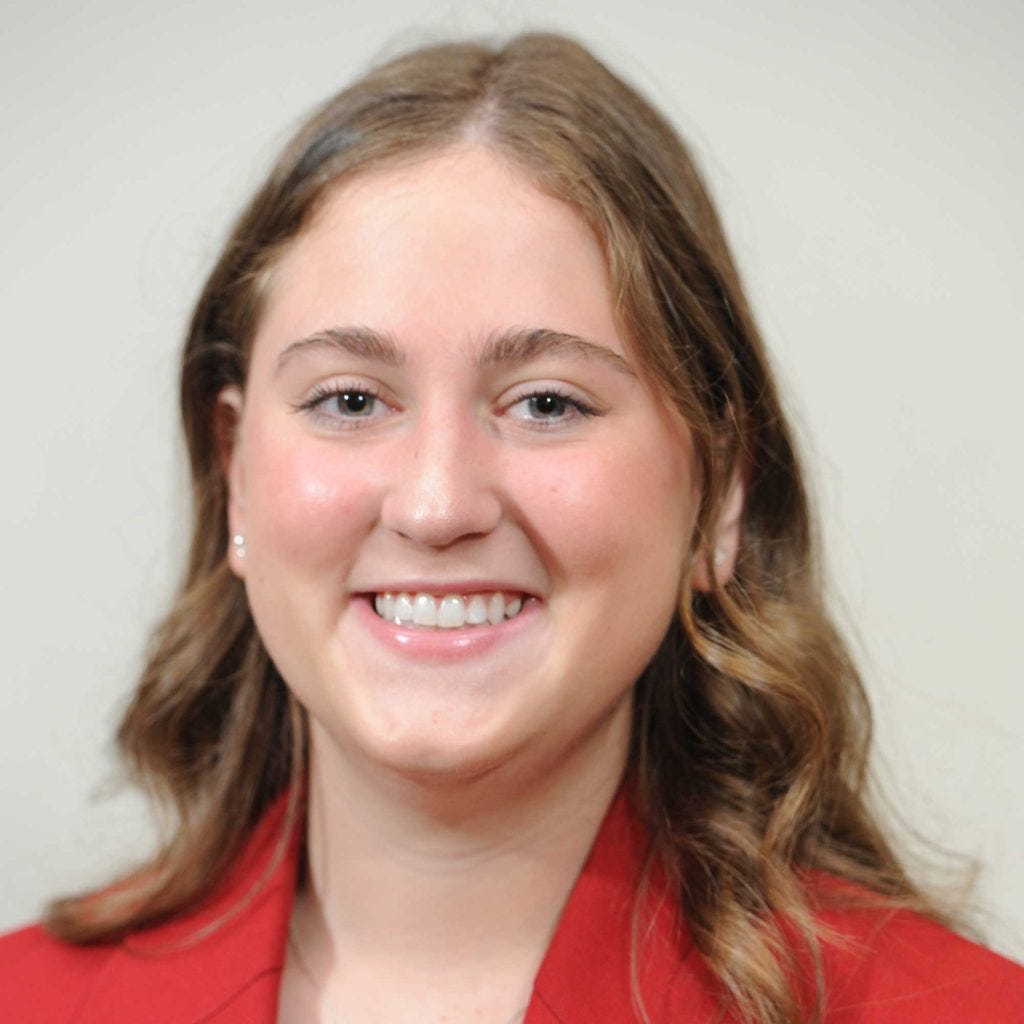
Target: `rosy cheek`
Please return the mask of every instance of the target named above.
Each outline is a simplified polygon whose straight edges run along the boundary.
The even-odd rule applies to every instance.
[[[551,452],[517,465],[515,475],[507,481],[521,511],[525,528],[533,534],[533,542],[543,547],[550,565],[558,573],[576,579],[602,573],[607,565],[615,560],[623,547],[635,543],[623,527],[624,517],[629,517],[631,479],[623,480],[629,471],[621,460],[606,452],[596,459],[592,449],[585,453],[567,449],[556,457]]]
[[[540,538],[565,573],[597,578],[622,568],[624,559],[633,562],[639,550],[666,550],[665,545],[675,546],[681,562],[696,508],[696,496],[688,466],[688,452],[676,448],[660,433],[648,439],[638,431],[627,445],[610,444],[602,448],[598,458],[590,448],[584,457],[577,457],[570,448],[559,459],[542,459],[527,467],[516,485],[527,520],[535,525]],[[650,544],[638,543],[643,536],[649,537]]]
[[[362,472],[341,452],[326,445],[305,445],[268,445],[262,448],[258,462],[251,466],[250,513],[258,530],[270,535],[263,542],[271,544],[276,554],[298,562],[316,562],[332,558],[372,521],[373,486],[374,475]]]

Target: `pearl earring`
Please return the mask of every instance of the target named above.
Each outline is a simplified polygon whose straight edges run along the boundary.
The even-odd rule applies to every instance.
[[[246,554],[244,534],[236,534],[232,537],[232,541],[235,551],[238,558],[245,558]]]
[[[720,566],[724,564],[726,556],[724,549],[721,547],[716,547],[713,556],[713,561],[715,566]]]

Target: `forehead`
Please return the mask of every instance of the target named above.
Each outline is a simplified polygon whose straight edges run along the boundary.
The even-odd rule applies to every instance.
[[[441,341],[461,345],[512,326],[556,330],[589,338],[624,354],[604,252],[591,228],[574,208],[539,189],[525,173],[484,147],[464,146],[440,152],[417,162],[363,173],[330,191],[310,224],[285,251],[271,274],[256,344],[278,348],[290,340],[328,327],[357,325],[388,333],[406,344]]]

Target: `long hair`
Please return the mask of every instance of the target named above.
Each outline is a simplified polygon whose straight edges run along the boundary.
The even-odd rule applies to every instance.
[[[894,904],[927,909],[873,821],[864,799],[870,717],[861,681],[824,608],[804,484],[777,389],[716,213],[683,141],[652,107],[576,42],[555,35],[527,34],[499,48],[465,42],[422,48],[382,65],[324,104],[299,130],[237,222],[203,290],[189,328],[182,361],[181,410],[191,466],[194,512],[191,552],[181,593],[153,638],[147,666],[117,736],[135,777],[174,813],[175,830],[153,861],[106,891],[55,903],[48,922],[55,933],[77,943],[107,940],[184,911],[215,887],[268,803],[291,783],[294,823],[306,760],[305,716],[267,656],[248,609],[243,586],[227,568],[226,492],[216,434],[215,403],[225,385],[244,387],[251,343],[274,262],[310,221],[327,194],[354,175],[468,141],[490,147],[581,213],[603,244],[623,330],[651,381],[676,404],[692,431],[702,494],[692,546],[682,572],[679,614],[637,687],[628,780],[660,861],[665,865],[693,940],[741,1017],[773,1024],[817,1018],[823,998],[813,879],[822,873],[846,879]],[[693,587],[694,568],[714,550],[714,525],[734,479],[743,479],[746,495],[739,555],[731,580],[704,594]]]

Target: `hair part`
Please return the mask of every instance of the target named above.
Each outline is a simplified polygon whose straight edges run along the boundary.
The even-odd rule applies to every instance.
[[[322,105],[299,130],[235,225],[197,303],[183,350],[180,402],[192,474],[193,530],[185,581],[172,610],[154,634],[147,664],[117,737],[134,777],[175,814],[176,832],[151,863],[110,889],[53,904],[48,926],[70,942],[109,940],[190,909],[216,886],[273,796],[291,785],[292,821],[297,820],[307,753],[305,716],[265,652],[249,612],[243,586],[227,568],[227,496],[217,437],[217,398],[228,385],[244,388],[251,345],[276,262],[331,194],[354,176],[460,145],[487,145],[581,213],[604,246],[621,325],[651,382],[669,397],[691,428],[703,495],[680,596],[679,615],[637,686],[629,782],[658,857],[667,868],[692,939],[743,1018],[776,1024],[818,1019],[825,995],[821,982],[818,872],[849,880],[894,905],[931,909],[907,878],[864,802],[870,715],[860,678],[824,607],[802,474],[767,359],[713,205],[683,141],[650,105],[578,44],[561,36],[529,33],[499,48],[463,42],[427,47],[388,62]],[[703,594],[692,585],[699,561],[709,568],[716,524],[732,480],[743,479],[746,495],[738,556],[732,580]]]

